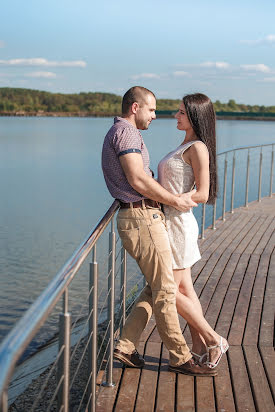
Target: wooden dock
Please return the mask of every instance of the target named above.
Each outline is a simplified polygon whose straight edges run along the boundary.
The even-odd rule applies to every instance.
[[[275,282],[275,197],[271,198],[264,198],[260,203],[254,202],[247,208],[236,209],[233,214],[227,213],[225,221],[217,220],[217,230],[207,229],[205,233],[205,239],[200,241],[200,249],[203,257],[192,269],[195,287],[200,300],[207,320],[217,332],[228,339],[230,348],[218,366],[218,377],[194,377],[168,372],[168,352],[162,343],[152,317],[144,332],[138,350],[145,355],[146,365],[142,370],[122,367],[120,363],[115,362],[114,373],[114,387],[110,388],[101,386],[102,373],[98,374],[98,391],[96,411],[139,412],[151,412],[156,411],[177,412],[274,412],[275,366],[274,337]],[[187,342],[191,343],[190,334],[185,322],[181,319],[182,329]]]

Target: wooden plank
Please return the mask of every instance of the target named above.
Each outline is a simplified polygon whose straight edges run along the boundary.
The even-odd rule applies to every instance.
[[[195,412],[195,404],[194,381],[194,377],[181,374],[177,374],[177,390],[176,407],[176,411],[179,412]]]
[[[251,295],[253,287],[254,281],[256,275],[260,257],[259,255],[252,255],[248,265],[240,291],[236,305],[235,309],[228,339],[229,344],[236,345],[241,345],[243,337],[249,305]]]
[[[231,281],[224,300],[215,330],[219,334],[224,337],[227,338],[230,328],[232,318],[234,311],[235,305],[238,297],[239,289],[242,283],[243,278],[249,259],[249,255],[241,255]]]
[[[264,369],[262,363],[260,355],[256,346],[244,346],[244,351],[247,365],[250,377],[251,384],[254,396],[256,407],[259,411],[264,412],[270,412],[275,410],[271,392],[267,381]]]
[[[238,234],[252,225],[252,227],[256,218],[251,218],[251,216],[239,216],[237,220],[234,223],[224,227],[220,232],[220,236],[213,242],[211,244],[204,253],[203,249],[202,252],[204,255],[211,252],[212,253],[218,249],[222,251],[224,250]]]
[[[273,233],[266,245],[262,254],[262,255],[266,254],[270,254],[269,255],[273,252],[275,243],[275,231],[273,231]]]
[[[123,412],[130,411],[134,410],[136,396],[138,389],[140,379],[141,371],[140,369],[130,368],[126,367],[121,381],[119,393],[117,399],[115,410]],[[155,322],[154,316],[152,316],[142,333],[137,349],[140,354],[144,354],[144,348],[148,339],[156,327]]]
[[[122,378],[116,405],[115,407],[115,411],[120,412],[133,412],[134,408],[136,396],[140,375],[140,369],[126,367]]]
[[[264,235],[259,243],[255,249],[253,253],[256,254],[262,254],[265,250],[267,254],[268,253],[271,252],[274,246],[275,242],[274,231],[275,225],[275,221],[274,216],[272,222],[266,231]],[[271,247],[271,251],[270,249]]]
[[[222,277],[227,264],[230,258],[231,254],[226,251],[224,251],[213,270],[200,296],[200,300],[204,313],[206,312],[209,305],[212,299],[218,284],[221,278]]]
[[[218,375],[214,379],[215,390],[216,398],[217,411],[222,411],[235,412],[235,407],[232,387],[231,383],[230,374],[228,363],[226,354],[223,356],[218,367]]]
[[[229,361],[231,376],[231,380],[234,392],[237,411],[246,412],[256,412],[251,389],[248,375],[242,349],[240,346],[230,346],[228,353]]]
[[[251,216],[246,216],[245,222],[241,215],[234,225],[227,221],[222,227],[218,237],[212,244],[208,245],[208,248],[204,250],[205,249],[200,248],[202,256],[202,259],[196,263],[192,269],[192,275],[193,283],[196,283],[198,277],[202,275],[203,268],[206,272],[210,268],[205,267],[209,260],[212,255],[216,252],[216,256],[222,255],[223,252],[228,249],[228,243],[237,237],[241,233],[239,229],[246,225],[245,224],[251,221]],[[249,225],[254,225],[254,220]],[[247,225],[247,231],[249,228]],[[204,242],[204,247],[206,244]],[[239,240],[236,241],[239,243]]]
[[[174,411],[175,403],[175,387],[176,373],[168,371],[168,361],[169,357],[167,349],[163,346],[162,356],[159,377],[157,392],[156,412],[165,411]]]
[[[275,403],[275,355],[274,348],[272,347],[261,347],[260,346],[259,351],[261,355],[263,364],[272,395],[274,401]]]
[[[215,404],[214,392],[213,379],[212,377],[196,377],[196,396],[197,412],[214,412],[216,411]]]
[[[275,222],[273,216],[268,216],[268,217],[264,219],[264,221],[262,225],[247,247],[245,251],[246,253],[261,254],[269,240],[274,230]]]
[[[255,248],[259,242],[261,237],[262,236],[264,232],[263,228],[266,229],[266,225],[264,224],[266,220],[266,218],[258,217],[253,218],[254,222],[254,225],[249,228],[242,240],[238,246],[236,250],[237,253],[252,253]],[[251,252],[248,251],[251,250]]]
[[[228,247],[229,250],[234,251],[237,253],[242,253],[249,242],[253,237],[254,234],[256,233],[260,226],[259,221],[260,220],[258,216],[253,216],[249,221],[240,227],[241,230],[238,230],[238,232]],[[242,215],[243,219],[242,223],[245,222],[249,215],[244,214]]]
[[[202,258],[197,262],[196,263],[192,268],[192,274],[191,272],[193,283],[194,283],[200,274],[206,264],[208,260],[210,255],[211,255],[211,251],[208,256],[202,255]]]
[[[241,255],[233,253],[230,258],[226,267],[223,272],[215,291],[213,295],[212,299],[205,315],[206,319],[213,328],[215,327],[224,299],[237,265]]]
[[[220,245],[218,249],[212,254],[206,265],[200,275],[194,286],[197,293],[199,295],[209,277],[222,254],[226,250],[229,254],[229,249],[233,252],[237,245],[241,239],[246,233],[255,223],[253,219],[248,223],[246,219],[243,219],[242,223],[239,223],[238,229],[240,232],[233,231],[229,234],[228,234]],[[236,238],[237,240],[235,247],[233,245]]]
[[[275,249],[271,257],[268,272],[264,301],[260,330],[259,343],[260,346],[274,346],[274,324],[275,302]]]
[[[199,298],[202,306],[203,312],[206,313],[208,307],[213,299],[213,296],[222,276],[223,276],[223,272],[230,258],[230,254],[225,251],[222,255],[218,261],[211,274]],[[184,335],[188,343],[192,341],[190,332],[188,327],[184,331]],[[212,323],[211,325],[213,328],[215,324]],[[220,305],[218,309],[219,311]]]
[[[257,345],[258,341],[260,327],[261,317],[264,295],[266,280],[270,257],[269,255],[262,255],[260,261],[258,268],[256,277],[253,289],[247,321],[243,341],[243,345]]]
[[[141,376],[137,399],[135,410],[135,412],[153,412],[155,404],[155,397],[157,388],[159,361],[161,350],[161,344],[153,342],[148,342],[146,347],[145,360],[145,365],[142,371]]]
[[[212,230],[210,233],[209,230],[206,234],[206,238],[199,243],[200,248],[201,252],[203,255],[208,251],[210,247],[214,242],[215,240],[215,245],[219,245],[220,241],[220,238],[226,230],[227,234],[228,233],[236,227],[238,226],[238,222],[241,222],[241,218],[239,214],[237,213],[235,214],[227,216],[225,222],[220,219],[216,221],[216,230]],[[214,250],[216,249],[212,249],[212,251]]]
[[[114,361],[113,377],[113,381],[115,385],[114,387],[107,387],[101,386],[98,391],[98,394],[96,402],[96,411],[98,412],[102,412],[111,411],[113,408],[115,401],[119,385],[120,380],[122,375],[122,369],[120,363],[116,361]]]

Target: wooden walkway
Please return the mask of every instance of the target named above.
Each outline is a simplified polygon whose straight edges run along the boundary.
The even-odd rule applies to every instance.
[[[220,363],[217,377],[194,377],[168,372],[168,353],[162,343],[152,318],[143,334],[138,350],[145,355],[146,365],[142,370],[121,367],[121,363],[115,362],[114,375],[115,388],[98,387],[98,394],[96,411],[141,412],[163,411],[168,412],[245,412],[274,412],[275,366],[274,337],[275,282],[275,197],[252,203],[246,208],[235,209],[234,214],[227,214],[225,222],[217,220],[217,230],[206,229],[205,239],[200,241],[200,249],[203,257],[192,269],[196,291],[199,296],[207,320],[217,332],[228,339],[230,348]],[[191,343],[190,334],[185,322],[181,319],[182,328],[187,342]],[[98,378],[100,384],[101,373]]]

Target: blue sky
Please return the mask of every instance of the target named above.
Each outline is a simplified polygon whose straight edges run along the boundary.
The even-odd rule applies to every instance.
[[[275,105],[275,0],[240,0],[198,0],[194,1],[176,0],[141,0],[137,1],[109,0],[14,0],[1,5],[0,48],[0,87],[21,87],[66,93],[97,91],[109,92],[121,95],[132,85],[142,85],[153,90],[158,98],[180,98],[186,93],[199,91],[207,94],[213,100],[227,101],[232,98],[238,102],[253,104]]]

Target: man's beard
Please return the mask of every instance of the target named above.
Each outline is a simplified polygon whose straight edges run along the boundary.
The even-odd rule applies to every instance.
[[[141,130],[147,130],[149,126],[150,122],[149,124],[148,121],[141,120],[137,122],[136,121],[137,128]]]

